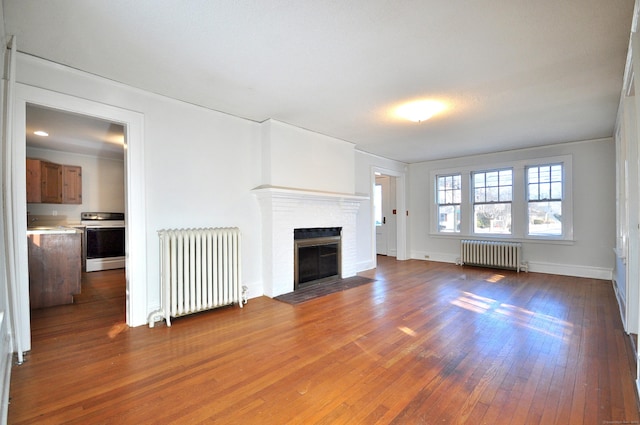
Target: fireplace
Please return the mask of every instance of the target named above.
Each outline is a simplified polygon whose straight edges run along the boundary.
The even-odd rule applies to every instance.
[[[263,186],[252,190],[261,204],[263,223],[263,276],[264,294],[273,297],[294,291],[294,267],[294,230],[306,228],[323,228],[336,227],[341,229],[340,242],[339,275],[343,279],[355,276],[357,271],[356,218],[361,202],[370,199],[365,196],[322,192],[297,189]]]
[[[317,283],[341,277],[341,239],[342,227],[331,227],[329,228],[312,228],[294,229],[294,290],[299,289]]]

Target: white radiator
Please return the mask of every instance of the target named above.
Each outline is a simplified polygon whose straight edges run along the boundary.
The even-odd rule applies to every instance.
[[[246,287],[241,285],[240,232],[238,228],[204,228],[200,229],[159,230],[160,246],[160,274],[162,293],[160,310],[152,313],[149,317],[149,326],[153,327],[156,319],[165,319],[167,326],[171,326],[170,317],[176,317],[237,303],[242,307],[246,302]]]
[[[518,272],[522,269],[528,272],[528,265],[522,262],[521,258],[522,244],[517,242],[490,241],[478,240],[461,240],[461,255],[458,261],[460,265],[466,264],[473,265],[517,270]]]

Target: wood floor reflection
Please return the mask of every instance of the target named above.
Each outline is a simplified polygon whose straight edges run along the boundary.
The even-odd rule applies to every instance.
[[[10,424],[45,423],[183,424],[206,423],[237,424],[574,424],[633,423],[639,419],[634,386],[635,366],[628,336],[624,333],[610,282],[531,273],[517,273],[414,260],[399,262],[389,257],[378,257],[379,268],[362,274],[375,282],[293,306],[264,297],[249,300],[245,308],[230,307],[173,320],[171,329],[164,326],[129,328],[124,325],[124,274],[118,270],[84,275],[83,292],[74,305],[32,311],[33,348],[23,365],[12,368]]]

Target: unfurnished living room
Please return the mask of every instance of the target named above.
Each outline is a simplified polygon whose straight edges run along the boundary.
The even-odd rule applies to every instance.
[[[594,424],[639,423],[640,233],[640,156],[635,71],[639,66],[638,4],[632,0],[481,0],[476,2],[223,0],[201,1],[1,0],[2,45],[2,168],[0,311],[0,424],[121,424]]]

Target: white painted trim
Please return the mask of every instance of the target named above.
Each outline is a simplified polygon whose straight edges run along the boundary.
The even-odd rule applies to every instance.
[[[559,264],[540,262],[533,262],[529,261],[529,271],[532,272],[579,277],[607,280],[611,281],[613,277],[613,269],[609,268]]]
[[[455,264],[460,254],[443,253],[435,252],[419,251],[413,250],[411,253],[411,257],[412,259],[432,261],[440,262],[451,263]]]
[[[0,312],[0,354],[2,357],[0,360],[0,377],[2,377],[2,386],[0,389],[0,423],[6,423],[8,414],[8,410],[10,386],[10,382],[12,359],[12,352],[10,336],[8,332],[7,318],[5,312]]]
[[[369,270],[374,269],[376,265],[374,263],[372,260],[364,260],[366,261],[361,261],[356,264],[356,269],[357,273]]]
[[[287,199],[297,201],[301,199],[312,200],[318,202],[342,202],[355,201],[359,203],[369,199],[367,195],[362,195],[311,190],[273,186],[267,185],[263,185],[252,189],[252,192],[258,195],[266,194],[274,198]]]
[[[614,278],[612,281],[612,286],[616,297],[619,310],[620,316],[622,320],[623,327],[626,333],[630,333],[627,328],[626,307],[626,300],[622,296],[619,290],[618,282]]]
[[[13,120],[13,103],[15,88],[15,84],[17,44],[16,38],[14,35],[7,50],[9,57],[9,77],[4,95],[4,104],[7,105],[4,116],[4,127],[3,142],[4,146],[3,157],[3,188],[4,192],[3,209],[4,218],[3,223],[3,238],[6,260],[6,275],[7,293],[9,298],[8,307],[10,312],[9,321],[11,325],[10,331],[12,335],[12,348],[18,355],[18,363],[23,363],[25,349],[21,339],[17,337],[19,331],[16,317],[20,309],[19,304],[19,293],[11,286],[15,284],[18,274],[20,259],[16,257],[18,236],[14,220],[17,213],[12,202],[15,192],[15,180],[13,170],[13,161],[15,146],[13,142],[13,128],[11,124]]]
[[[533,272],[568,276],[607,280],[611,280],[613,275],[613,270],[608,268],[582,266],[537,262],[528,262],[529,267],[528,271]],[[455,264],[459,255],[455,255],[448,253],[437,253],[422,251],[411,251],[411,259],[450,263]],[[429,258],[425,258],[428,254]]]
[[[370,179],[369,192],[373,198],[376,173],[396,177],[396,207],[398,212],[396,220],[397,242],[396,244],[397,248],[396,256],[397,260],[405,260],[409,258],[407,255],[407,215],[406,192],[406,172],[401,172],[372,165],[370,171]],[[375,219],[374,217],[375,211],[371,207],[371,238],[372,242],[371,247],[371,257],[374,268],[377,264]]]
[[[137,112],[23,84],[17,83],[13,107],[14,117],[11,124],[13,132],[12,172],[15,177],[12,189],[14,193],[12,204],[15,212],[14,223],[17,235],[26,234],[26,168],[24,160],[26,156],[25,136],[26,116],[26,104],[30,103],[94,117],[123,124],[126,129],[125,168],[126,177],[125,194],[127,277],[127,324],[132,327],[147,324],[146,239],[144,149],[144,115]],[[16,237],[16,254],[19,259],[15,285],[19,305],[16,314],[16,337],[19,338],[25,351],[30,349],[29,287],[28,276],[27,239]]]

